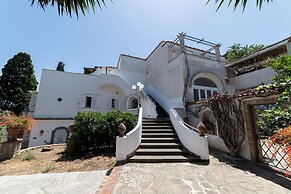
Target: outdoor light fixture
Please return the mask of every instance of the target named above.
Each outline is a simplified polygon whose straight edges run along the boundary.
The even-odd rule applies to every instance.
[[[140,82],[139,83],[138,81],[136,85],[132,85],[132,89],[135,90],[142,91],[144,89],[144,85]]]
[[[141,97],[140,99],[140,95],[137,95],[137,93],[142,91],[144,89],[144,85],[140,82],[136,82],[138,83],[136,85],[132,85],[132,88],[135,92],[138,97],[138,102],[140,103]],[[142,105],[138,105],[140,106]]]

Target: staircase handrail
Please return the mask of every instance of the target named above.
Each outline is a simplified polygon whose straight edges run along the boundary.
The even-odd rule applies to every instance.
[[[182,119],[181,118],[182,123],[188,128],[194,131],[199,134],[200,134],[199,130],[196,128],[192,126],[187,123]]]

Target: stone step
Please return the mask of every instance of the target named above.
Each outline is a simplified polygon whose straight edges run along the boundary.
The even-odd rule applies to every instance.
[[[143,118],[143,121],[152,121],[157,122],[170,121],[170,118],[160,118],[156,119],[150,118]]]
[[[142,124],[148,124],[159,125],[163,125],[167,124],[171,125],[173,123],[165,121],[161,122],[160,120],[160,122],[150,121],[143,121]]]
[[[163,126],[155,125],[147,125],[149,126],[142,125],[142,128],[145,129],[173,129],[173,126],[167,125]]]
[[[128,162],[135,163],[161,163],[178,162],[192,162],[199,161],[199,158],[190,156],[178,155],[161,155],[163,156],[155,155],[136,155],[132,157],[128,160]]]
[[[142,128],[142,131],[149,132],[147,131],[152,131],[156,132],[157,131],[161,131],[162,133],[166,132],[164,133],[173,131],[175,130],[170,128],[166,129],[161,129],[147,128]]]
[[[162,143],[158,142],[160,143],[154,142],[156,143],[148,142],[143,142],[140,144],[140,148],[182,148],[182,145],[180,143],[176,143],[174,142],[170,143],[166,142]]]
[[[142,133],[144,134],[149,133],[172,133],[176,132],[172,129],[142,129]]]
[[[142,149],[138,149],[135,153],[135,155],[180,155],[184,153],[186,152],[181,149],[177,148],[159,148],[161,149],[155,148],[157,149],[149,148],[140,148]]]
[[[160,138],[143,138],[142,137],[141,142],[148,143],[152,142],[153,143],[170,143],[179,142],[179,139],[177,138],[164,138],[158,137]]]
[[[177,134],[173,132],[165,132],[161,133],[144,133],[142,134],[142,138],[156,138],[163,137],[168,138],[173,137],[171,138],[177,137]]]

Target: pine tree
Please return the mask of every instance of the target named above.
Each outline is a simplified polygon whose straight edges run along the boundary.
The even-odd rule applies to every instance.
[[[30,55],[22,52],[20,52],[8,61],[2,70],[2,74],[0,77],[0,107],[1,109],[13,111],[14,113],[18,115],[22,113],[24,109],[29,103],[31,96],[31,92],[36,90],[37,86],[37,82],[34,73],[34,69]]]

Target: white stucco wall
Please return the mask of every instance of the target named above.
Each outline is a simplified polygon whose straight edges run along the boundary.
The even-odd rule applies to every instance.
[[[230,84],[234,86],[237,89],[235,90],[246,89],[256,87],[261,84],[263,83],[267,84],[268,83],[272,83],[272,77],[276,74],[274,70],[270,68],[264,68],[262,69],[248,73],[238,76],[234,77],[230,79]]]
[[[168,46],[167,44],[163,46],[163,48],[161,44],[155,51],[147,60],[149,64],[149,72],[146,78],[148,84],[155,88],[158,92],[162,94],[169,99],[175,99],[183,96],[183,87],[184,83],[183,74],[184,68],[181,64],[182,57],[178,57],[169,64],[168,61]]]
[[[126,103],[127,97],[135,93],[131,88],[131,83],[121,78],[120,76],[107,74],[95,75],[89,75],[74,73],[62,72],[50,70],[43,70],[40,83],[34,116],[36,118],[73,118],[78,111],[86,110],[104,112],[110,111],[111,98],[115,98],[119,99],[119,107],[116,109],[122,110],[126,110]],[[83,105],[85,96],[91,96],[97,99],[96,104],[87,110]],[[57,98],[62,98],[62,102],[58,102]]]
[[[120,55],[120,57],[118,63],[118,70],[123,71],[140,74],[143,74],[143,76],[146,72],[146,64],[147,64],[146,60],[130,56],[124,55]]]
[[[32,130],[30,134],[29,147],[37,146],[41,145],[50,144],[51,142],[52,131],[57,128],[60,127],[64,127],[68,128],[69,125],[73,124],[74,120],[36,120],[35,126]],[[45,132],[41,135],[40,136],[40,131],[42,130]]]

